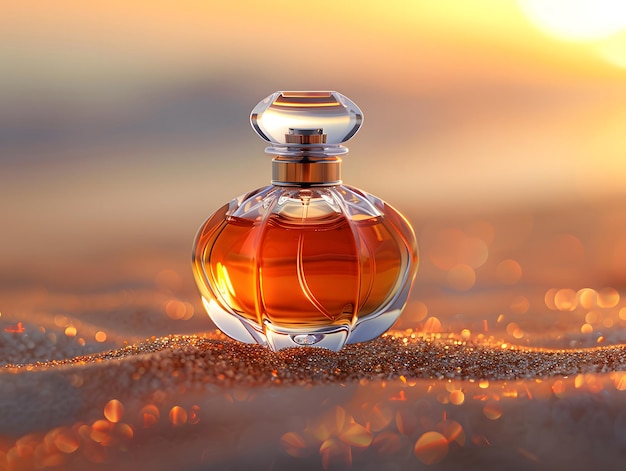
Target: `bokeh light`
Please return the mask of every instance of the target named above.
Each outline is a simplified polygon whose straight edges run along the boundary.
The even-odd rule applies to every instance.
[[[624,346],[626,342],[626,164],[624,159],[626,38],[623,1],[443,0],[317,2],[314,6],[280,0],[215,2],[34,2],[28,0],[4,5],[1,13],[0,138],[2,241],[0,245],[0,410],[0,469],[77,469],[129,467],[133,458],[149,469],[281,469],[404,469],[439,463],[453,469],[459,462],[481,468],[538,466],[576,470],[620,464],[626,440]],[[341,178],[397,206],[415,226],[420,248],[420,270],[405,311],[382,341],[331,356],[303,350],[284,361],[253,356],[254,348],[233,343],[218,332],[204,313],[188,263],[194,232],[209,214],[232,198],[270,182],[271,160],[249,126],[249,112],[259,99],[278,89],[338,89],[365,110],[365,127],[350,143]],[[302,34],[303,17],[314,34]],[[221,274],[228,294],[228,272]]]

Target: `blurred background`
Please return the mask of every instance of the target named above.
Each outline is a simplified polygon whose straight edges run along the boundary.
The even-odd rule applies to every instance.
[[[593,249],[572,228],[596,227],[595,246],[614,241],[598,269],[609,282],[625,280],[626,244],[615,228],[623,228],[623,211],[614,210],[600,222],[598,208],[622,208],[626,195],[626,6],[618,0],[489,0],[287,1],[145,0],[103,2],[4,0],[0,20],[0,279],[5,303],[17,313],[53,292],[80,293],[156,284],[197,303],[189,263],[194,234],[202,222],[226,200],[270,182],[271,159],[248,123],[249,112],[262,98],[277,90],[337,90],[354,100],[365,113],[365,122],[344,160],[343,181],[381,197],[408,215],[416,228],[424,253],[420,286],[448,281],[448,288],[465,291],[474,286],[475,271],[487,261],[487,248],[512,250],[529,239],[541,220],[552,227],[541,251],[514,258],[498,275],[516,281],[547,275],[542,263],[556,256],[553,266],[575,279],[593,265]],[[441,260],[441,240],[457,248],[467,242],[469,249],[452,261]],[[439,221],[450,221],[463,232],[445,229]],[[425,304],[412,309],[421,321]],[[589,284],[569,283],[577,290]]]

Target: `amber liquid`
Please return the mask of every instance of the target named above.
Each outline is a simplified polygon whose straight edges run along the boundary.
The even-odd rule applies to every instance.
[[[227,216],[225,206],[205,224],[198,237],[195,260],[197,274],[206,288],[219,304],[259,325],[266,320],[284,327],[322,326],[348,324],[379,309],[397,289],[410,256],[403,241],[399,240],[398,230],[385,216],[351,222],[344,214],[332,213],[316,219],[288,218],[274,213],[262,220],[253,220]]]

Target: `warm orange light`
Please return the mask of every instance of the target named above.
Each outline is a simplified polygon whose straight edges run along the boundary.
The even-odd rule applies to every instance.
[[[602,308],[611,308],[617,306],[620,300],[620,295],[618,291],[610,287],[601,289],[598,293],[598,306]]]
[[[576,309],[577,305],[577,294],[575,290],[565,288],[557,291],[554,297],[554,303],[558,310],[565,311],[572,311]]]
[[[280,440],[282,446],[286,453],[292,456],[297,457],[302,457],[307,455],[307,444],[304,438],[299,434],[295,432],[288,432],[283,434]]]
[[[414,454],[419,460],[426,464],[434,464],[443,460],[446,456],[448,452],[448,441],[445,436],[438,432],[431,431],[423,434],[417,441],[414,447]]]
[[[485,416],[486,417],[491,420],[495,420],[499,419],[502,415],[502,409],[499,404],[495,403],[488,403],[490,404],[486,404],[483,408],[483,412]]]
[[[351,446],[358,447],[368,447],[371,443],[373,439],[373,434],[363,426],[357,423],[351,423],[343,430],[339,436],[339,439],[343,442]]]
[[[124,412],[124,408],[122,403],[118,399],[113,399],[106,404],[104,410],[104,415],[106,419],[113,423],[116,423],[120,421],[122,417]]]
[[[69,337],[73,337],[77,335],[77,329],[73,326],[69,326],[65,328],[65,335]]]
[[[548,33],[569,41],[593,41],[610,36],[626,28],[626,4],[621,0],[519,0],[519,4],[530,19],[539,27]]]
[[[441,321],[436,317],[429,317],[426,321],[424,327],[424,332],[431,333],[433,333],[440,332],[442,327]]]
[[[454,404],[455,405],[462,405],[465,400],[465,396],[462,390],[455,390],[451,392],[449,397],[450,403]]]
[[[438,424],[438,428],[441,433],[445,436],[449,443],[456,442],[461,446],[465,446],[465,433],[461,424],[453,420],[446,419]]]
[[[615,388],[620,391],[626,391],[626,373],[615,373],[615,377],[614,380],[615,384]]]
[[[169,416],[170,422],[175,426],[179,426],[183,425],[187,423],[188,415],[186,411],[183,407],[179,406],[175,406],[170,409]]]
[[[10,333],[21,333],[25,331],[25,329],[22,322],[18,322],[18,323],[8,326],[4,328],[4,331]]]
[[[472,288],[476,281],[476,275],[474,270],[471,266],[464,264],[454,265],[448,272],[446,278],[446,279],[450,287],[458,291],[466,291]]]
[[[148,404],[142,408],[140,412],[140,416],[142,419],[144,428],[149,428],[155,425],[160,419],[160,412],[158,408],[153,404]]]
[[[78,438],[74,432],[70,428],[64,427],[66,428],[55,429],[49,433],[54,444],[59,451],[69,454],[74,452],[80,447],[80,442]]]
[[[107,420],[96,420],[92,425],[90,431],[90,437],[94,442],[99,443],[103,443],[110,439],[112,427],[112,423]]]
[[[374,432],[378,432],[386,428],[390,424],[393,419],[393,411],[387,404],[375,404],[371,409],[367,411],[366,417],[369,424],[369,429]],[[402,401],[404,391],[400,391],[399,395],[395,398]]]
[[[594,289],[588,288],[583,288],[578,291],[578,298],[580,306],[586,309],[592,309],[597,306],[597,301],[598,293]]]

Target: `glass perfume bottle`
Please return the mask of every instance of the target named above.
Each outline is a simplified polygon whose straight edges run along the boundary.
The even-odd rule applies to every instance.
[[[337,92],[276,92],[260,102],[251,113],[251,124],[259,136],[271,144],[265,151],[274,156],[272,184],[235,198],[215,212],[200,229],[195,241],[193,255],[193,272],[207,312],[217,327],[230,337],[243,342],[267,345],[274,351],[289,347],[316,346],[338,351],[346,344],[370,340],[387,331],[398,317],[406,303],[417,269],[417,243],[411,226],[399,212],[381,200],[361,190],[343,185],[340,174],[341,156],[349,151],[342,145],[359,130],[364,116],[356,104]]]

